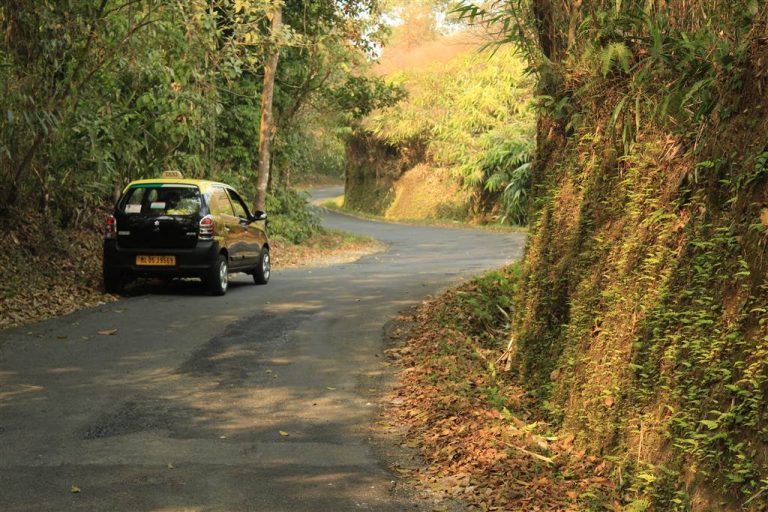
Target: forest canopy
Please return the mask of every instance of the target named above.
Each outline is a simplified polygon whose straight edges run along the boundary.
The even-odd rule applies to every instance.
[[[79,219],[86,211],[109,200],[131,179],[155,176],[167,169],[179,170],[190,177],[223,179],[249,192],[255,179],[263,67],[269,49],[279,47],[282,56],[276,79],[274,105],[276,122],[272,185],[283,185],[309,171],[340,175],[344,148],[340,139],[351,103],[365,111],[365,102],[389,101],[389,88],[367,74],[370,56],[386,32],[377,0],[351,0],[320,2],[297,0],[231,0],[172,2],[149,0],[118,0],[47,2],[4,0],[0,6],[0,120],[0,216],[10,208],[34,208],[53,215],[63,226]],[[276,5],[282,8],[284,24],[277,35],[269,32],[269,14]],[[350,84],[363,94],[349,98]]]

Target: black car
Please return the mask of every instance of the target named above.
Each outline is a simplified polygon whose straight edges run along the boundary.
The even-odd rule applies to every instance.
[[[244,272],[252,275],[256,284],[267,284],[270,276],[270,262],[269,243],[266,230],[266,213],[259,211],[252,214],[238,193],[228,185],[212,181],[183,179],[179,173],[169,173],[159,179],[135,181],[129,184],[116,204],[113,213],[107,218],[103,249],[103,279],[105,291],[118,294],[127,282],[138,277],[199,277],[212,295],[225,295],[228,285],[228,274],[232,272]]]

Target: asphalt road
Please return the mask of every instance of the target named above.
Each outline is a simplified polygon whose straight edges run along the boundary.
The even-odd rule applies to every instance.
[[[226,297],[204,296],[196,285],[185,283],[151,289],[148,293],[34,325],[0,332],[0,511],[13,511],[351,511],[356,510],[401,511],[421,507],[386,470],[368,441],[380,385],[387,371],[381,363],[383,325],[403,309],[466,278],[519,257],[525,240],[522,235],[377,223],[329,213],[323,216],[327,226],[372,236],[390,245],[386,251],[333,267],[275,271],[268,286],[254,286],[248,276],[235,276]],[[323,189],[316,196],[329,197],[340,194],[340,189]],[[115,328],[114,335],[97,334]]]

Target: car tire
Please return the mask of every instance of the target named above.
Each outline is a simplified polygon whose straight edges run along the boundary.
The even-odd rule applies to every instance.
[[[219,254],[209,272],[208,276],[203,281],[211,295],[216,296],[221,296],[225,295],[228,287],[228,266],[227,257],[223,254]]]
[[[118,294],[122,292],[124,287],[125,282],[122,276],[119,272],[105,268],[103,270],[103,284],[105,292],[111,294]]]
[[[268,284],[271,273],[271,260],[268,248],[264,246],[261,251],[261,255],[259,261],[259,263],[253,272],[254,283],[258,285],[263,285]]]

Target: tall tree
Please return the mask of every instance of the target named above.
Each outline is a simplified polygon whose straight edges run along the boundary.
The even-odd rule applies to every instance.
[[[269,180],[270,168],[270,145],[275,132],[272,111],[275,78],[279,57],[280,49],[277,43],[282,23],[282,6],[277,2],[271,15],[271,26],[270,30],[271,40],[270,50],[264,69],[264,79],[261,103],[261,124],[259,134],[259,165],[256,189],[256,197],[253,210],[264,211],[266,207],[266,193]]]

